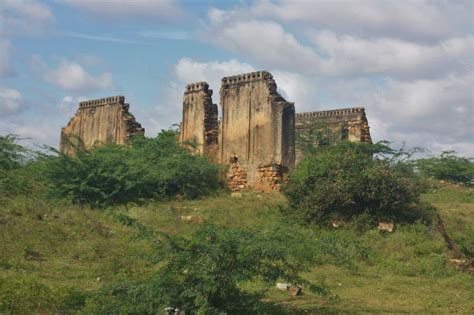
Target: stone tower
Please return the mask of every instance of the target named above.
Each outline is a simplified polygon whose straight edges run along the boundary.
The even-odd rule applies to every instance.
[[[205,82],[200,82],[187,85],[185,89],[183,101],[183,110],[182,121],[180,127],[180,142],[184,144],[187,142],[195,145],[195,147],[187,145],[192,152],[206,156],[210,161],[216,161],[218,134],[218,110],[217,105],[212,103],[212,97],[213,91],[209,89],[209,85]]]
[[[283,175],[295,165],[295,111],[294,104],[286,101],[277,91],[277,86],[271,74],[265,71],[256,72],[223,78],[220,93],[220,103],[222,111],[222,116],[220,128],[218,161],[222,164],[230,164],[229,181],[230,187],[235,190],[246,188],[257,190],[269,190],[278,188],[283,179]]]
[[[75,153],[74,145],[83,145],[84,149],[89,149],[96,145],[105,144],[120,144],[127,145],[131,137],[137,135],[144,136],[144,128],[136,121],[134,117],[129,111],[129,104],[125,103],[124,96],[111,97],[80,102],[79,107],[75,115],[61,131],[61,136],[60,151],[65,154],[72,155]]]

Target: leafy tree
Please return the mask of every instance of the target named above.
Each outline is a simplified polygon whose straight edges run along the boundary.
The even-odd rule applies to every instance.
[[[313,286],[297,274],[306,269],[302,264],[294,261],[291,254],[292,248],[289,244],[293,241],[286,235],[282,236],[275,232],[267,233],[256,230],[223,229],[212,225],[205,225],[197,230],[192,237],[184,237],[161,234],[160,239],[159,254],[163,259],[163,265],[156,275],[145,281],[137,283],[122,283],[104,287],[87,301],[85,313],[100,313],[104,312],[135,314],[155,314],[161,312],[165,306],[177,307],[189,313],[258,313],[263,307],[260,301],[263,291],[252,293],[247,292],[240,288],[242,284],[258,280],[267,285],[273,287],[278,279],[297,285],[307,285],[314,291],[324,295],[328,292],[322,287]]]
[[[160,199],[180,196],[186,198],[197,198],[211,193],[219,189],[219,168],[202,157],[191,155],[176,142],[176,131],[162,131],[157,137],[151,139],[140,137],[133,140],[132,146],[108,145],[98,147],[91,150],[84,150],[77,146],[75,156],[60,155],[45,162],[44,172],[47,179],[50,195],[54,197],[66,198],[77,204],[88,204],[93,207],[104,207],[131,202],[138,202],[149,199]]]
[[[339,144],[321,147],[312,154],[308,154],[295,168],[289,178],[288,184],[282,188],[289,201],[289,208],[283,211],[287,214],[293,214],[303,218],[308,222],[325,222],[336,217],[345,219],[365,213],[380,219],[395,220],[412,220],[419,215],[416,208],[420,194],[424,190],[424,186],[411,167],[404,159],[409,153],[399,152],[392,150],[384,143],[373,144],[343,142]]]
[[[467,186],[474,186],[474,158],[461,157],[456,155],[454,151],[444,151],[440,156],[421,159],[419,159],[414,162],[417,168],[423,175],[437,179],[463,184]]]
[[[33,159],[31,150],[19,144],[20,138],[14,135],[8,135],[4,136],[0,136],[0,203],[5,203],[10,198],[19,194],[25,194],[30,191],[32,187],[32,183],[31,179],[23,169],[27,163]]]

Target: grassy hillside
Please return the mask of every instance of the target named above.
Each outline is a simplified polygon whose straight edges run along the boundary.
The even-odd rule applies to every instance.
[[[99,211],[86,208],[25,198],[17,198],[14,203],[0,210],[0,306],[10,302],[10,309],[18,313],[37,311],[48,313],[75,307],[81,295],[111,283],[126,279],[145,279],[160,266],[152,262],[153,248],[148,241],[139,237],[136,230],[120,223],[116,213],[125,213],[151,230],[183,235],[190,235],[200,224],[180,220],[181,216],[201,216],[205,222],[224,227],[250,227],[264,224],[271,225],[282,221],[278,208],[285,205],[285,199],[279,194],[262,195],[250,193],[235,199],[226,194],[194,201],[175,201],[150,203],[144,206],[131,206]],[[449,262],[450,255],[443,240],[435,229],[419,224],[398,227],[394,233],[382,234],[375,230],[363,232],[343,228],[318,232],[346,242],[356,242],[358,254],[354,256],[352,264],[346,265],[330,260],[323,260],[312,270],[304,274],[306,278],[318,283],[324,282],[337,298],[328,299],[305,291],[302,296],[292,297],[286,292],[270,289],[265,298],[271,312],[279,313],[378,312],[456,312],[469,313],[474,311],[473,275],[454,269]],[[439,183],[437,188],[422,197],[438,207],[445,221],[446,230],[468,255],[474,253],[474,189]],[[248,283],[243,286],[250,291],[259,289],[260,283]],[[317,227],[299,227],[301,229],[317,229]]]

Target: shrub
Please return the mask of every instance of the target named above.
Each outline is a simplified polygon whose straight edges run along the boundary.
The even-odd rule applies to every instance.
[[[160,199],[181,196],[185,198],[196,198],[212,193],[219,188],[219,168],[201,157],[191,155],[176,142],[176,131],[163,131],[154,139],[140,138],[135,139],[131,147],[116,145],[107,145],[88,151],[77,148],[77,154],[73,157],[62,155],[55,158],[51,158],[44,163],[44,170],[49,186],[49,194],[54,197],[67,198],[74,203],[87,204],[93,207],[103,207],[131,202],[138,202],[148,199]]]
[[[4,203],[14,196],[21,194],[26,194],[31,191],[33,183],[31,176],[23,169],[32,158],[32,152],[27,148],[19,144],[20,139],[17,136],[11,135],[0,136],[0,203]]]
[[[141,283],[120,283],[103,288],[87,301],[85,313],[100,313],[105,311],[110,313],[155,314],[163,311],[166,306],[177,307],[189,313],[245,313],[258,312],[262,306],[259,300],[262,292],[249,293],[241,289],[240,285],[252,281],[259,280],[268,286],[273,286],[278,278],[296,285],[310,284],[298,276],[298,272],[306,270],[301,264],[292,261],[287,238],[274,233],[264,233],[260,231],[224,229],[209,224],[200,228],[189,238],[162,234],[159,253],[163,258],[164,266],[151,278]],[[325,293],[324,289],[319,288],[319,292]]]
[[[23,277],[19,279],[2,278],[0,280],[0,313],[8,313],[25,314],[33,312],[41,313],[43,311],[53,309],[55,304],[53,292],[46,286],[37,279],[33,277]]]
[[[331,219],[338,218],[346,219],[366,213],[378,219],[393,220],[404,220],[413,219],[413,214],[424,186],[414,172],[410,165],[399,159],[401,153],[392,151],[384,144],[344,143],[322,147],[312,154],[308,154],[296,167],[291,174],[288,182],[283,188],[283,193],[288,197],[289,207],[283,211],[287,214],[293,214],[309,222],[325,222]],[[392,157],[384,157],[391,153]]]
[[[453,151],[445,151],[440,156],[415,160],[415,164],[417,168],[423,175],[441,180],[451,181],[450,182],[463,184],[467,186],[474,186],[474,158],[469,158],[456,156]]]

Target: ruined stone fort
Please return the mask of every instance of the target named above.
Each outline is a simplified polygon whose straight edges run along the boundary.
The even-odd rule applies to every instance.
[[[371,142],[369,127],[364,108],[360,107],[315,112],[295,113],[294,103],[286,101],[277,91],[277,85],[272,75],[264,70],[235,76],[225,77],[221,81],[219,106],[221,113],[219,120],[219,107],[212,101],[213,91],[205,81],[186,85],[184,93],[182,120],[180,124],[179,142],[194,154],[203,155],[212,162],[228,166],[227,179],[229,187],[235,191],[248,189],[262,191],[278,189],[283,182],[286,175],[302,157],[302,152],[298,146],[297,138],[306,133],[316,124],[322,124],[328,127],[337,137],[336,141]],[[81,102],[75,115],[61,132],[61,152],[71,155],[78,144],[88,149],[100,144],[121,144],[128,145],[131,137],[144,134],[144,130],[129,111],[129,106],[122,95],[101,99]]]

